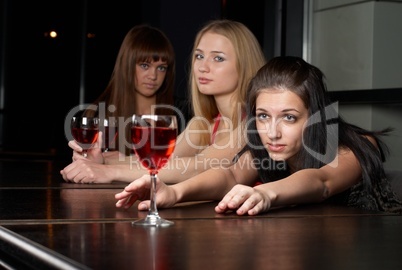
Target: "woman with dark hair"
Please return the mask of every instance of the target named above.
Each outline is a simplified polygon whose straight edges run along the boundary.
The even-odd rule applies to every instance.
[[[261,68],[250,83],[247,110],[247,145],[237,156],[234,163],[228,168],[212,169],[178,184],[170,186],[158,183],[157,207],[169,207],[178,202],[193,200],[221,200],[214,210],[218,213],[235,210],[238,215],[255,215],[273,208],[305,203],[329,201],[352,207],[391,212],[401,212],[402,204],[393,191],[385,175],[383,164],[387,150],[386,145],[380,140],[380,136],[387,134],[388,130],[372,132],[347,123],[338,115],[336,105],[330,102],[324,81],[324,75],[319,69],[300,58],[287,56],[274,58]],[[145,178],[140,181],[136,181],[127,186],[124,191],[116,195],[117,207],[129,207],[138,199],[143,199],[144,189],[149,188],[149,182]],[[147,209],[149,201],[143,201],[137,207],[141,210]],[[261,185],[254,185],[260,181]]]
[[[127,143],[131,141],[129,123],[133,114],[165,113],[169,114],[176,113],[173,109],[174,101],[173,97],[175,80],[175,54],[173,46],[167,36],[159,29],[146,24],[133,26],[126,34],[120,47],[110,79],[106,88],[94,102],[83,113],[88,116],[96,115],[108,119],[116,119],[120,124],[125,123],[119,129],[119,138],[115,143],[117,151],[102,153],[100,147],[94,147],[88,151],[88,159],[82,157],[82,148],[73,140],[68,142],[73,151],[73,160],[80,160],[79,164],[73,162],[60,172],[65,180],[70,180],[76,177],[80,179],[84,178],[89,167],[105,162],[107,157],[129,156],[132,151],[131,145]]]

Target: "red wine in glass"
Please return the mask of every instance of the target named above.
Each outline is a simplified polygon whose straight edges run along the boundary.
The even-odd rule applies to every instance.
[[[177,135],[177,128],[153,127],[144,127],[132,126],[132,140],[133,144],[139,146],[134,148],[135,152],[139,158],[143,166],[147,168],[151,173],[157,173],[159,169],[163,167],[167,162],[174,149],[176,139]]]
[[[168,161],[174,150],[177,136],[177,121],[176,116],[170,115],[132,115],[131,137],[134,150],[143,166],[148,169],[151,177],[150,208],[146,218],[133,222],[134,225],[153,226],[168,226],[174,223],[160,217],[156,205],[156,182],[158,170],[162,168]]]
[[[93,144],[97,141],[99,129],[98,124],[98,119],[89,117],[72,117],[71,128],[72,135],[75,140],[83,149],[83,156],[86,157],[87,155],[87,150],[92,147]]]

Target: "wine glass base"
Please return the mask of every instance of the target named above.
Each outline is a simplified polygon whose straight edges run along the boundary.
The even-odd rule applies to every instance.
[[[146,218],[142,219],[132,222],[132,225],[146,226],[163,227],[170,226],[174,224],[174,222],[164,219],[159,216],[152,215],[148,215]]]

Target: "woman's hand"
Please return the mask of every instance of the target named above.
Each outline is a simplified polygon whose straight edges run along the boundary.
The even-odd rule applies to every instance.
[[[87,151],[88,154],[86,158],[82,154],[82,150],[83,150],[75,140],[68,141],[68,145],[73,151],[72,162],[62,170],[60,172],[64,180],[68,182],[81,183],[109,183],[113,181],[113,176],[109,170],[103,165],[104,159],[100,146],[102,143],[102,132],[99,131],[98,140],[92,148]]]
[[[242,215],[246,214],[251,215],[256,215],[260,213],[268,210],[271,206],[271,201],[268,196],[267,196],[260,190],[261,184],[258,189],[248,186],[238,184],[232,188],[219,203],[215,208],[216,213],[224,213],[230,211],[236,211],[237,215]]]
[[[80,183],[84,183],[88,184],[93,183],[110,183],[114,180],[120,180],[116,178],[116,172],[119,168],[107,165],[96,163],[84,158],[83,159],[79,159],[71,163],[62,170],[60,172],[63,178],[67,182]]]
[[[122,207],[127,209],[133,205],[137,200],[141,201],[138,205],[138,210],[148,210],[150,206],[150,196],[151,182],[150,175],[145,175],[140,178],[132,182],[127,186],[126,186],[122,192],[115,194],[115,199],[118,200],[115,207]],[[157,194],[156,199],[156,203],[158,208],[165,208],[172,207],[177,202],[176,195],[172,187],[168,186],[157,178],[156,181],[156,190]]]

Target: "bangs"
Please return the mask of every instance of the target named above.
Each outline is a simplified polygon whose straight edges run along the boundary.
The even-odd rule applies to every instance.
[[[173,61],[172,56],[172,51],[170,51],[166,45],[162,42],[150,42],[146,44],[143,44],[142,48],[140,48],[136,51],[138,52],[137,57],[136,56],[138,62],[154,62],[161,61],[165,62],[170,65]]]

